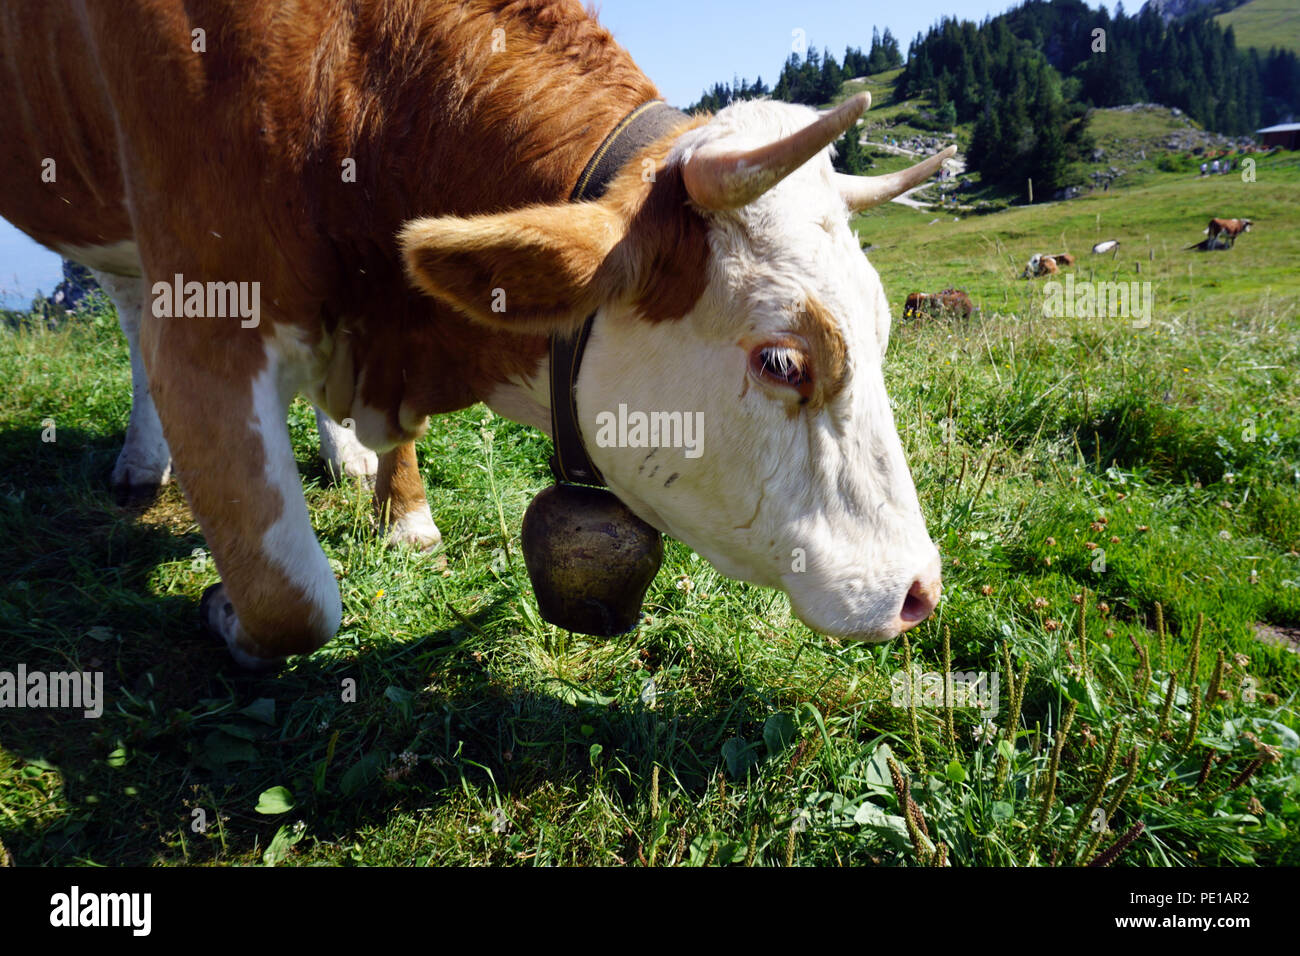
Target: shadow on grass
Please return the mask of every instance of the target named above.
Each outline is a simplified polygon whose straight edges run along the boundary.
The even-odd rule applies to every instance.
[[[506,608],[498,602],[456,625],[407,642],[357,652],[330,647],[273,676],[241,673],[216,643],[205,644],[179,621],[164,634],[126,634],[104,660],[106,709],[97,721],[69,711],[19,711],[0,733],[0,746],[29,765],[3,788],[14,812],[3,821],[4,840],[18,865],[256,862],[282,824],[303,820],[311,837],[327,845],[350,846],[402,814],[431,812],[470,790],[504,805],[556,787],[580,794],[598,787],[630,804],[647,788],[651,766],[658,762],[685,792],[700,795],[717,773],[719,746],[738,724],[761,723],[763,715],[747,712],[758,693],[750,687],[707,711],[651,710],[638,700],[608,700],[557,680],[554,693],[515,688],[493,671],[467,643],[476,629],[490,630]],[[253,811],[263,790],[286,786],[296,805],[287,815],[266,816]],[[25,659],[29,668],[69,669],[66,656],[50,647]],[[168,599],[159,615],[192,621],[190,602]],[[64,790],[56,804],[57,777],[34,769],[58,769]],[[418,754],[419,760],[405,773],[402,753]]]
[[[632,691],[613,700],[559,679],[542,693],[492,669],[492,655],[518,632],[517,613],[506,595],[451,626],[398,642],[360,626],[346,626],[329,646],[272,676],[240,672],[221,645],[198,628],[196,598],[167,581],[167,565],[188,561],[203,544],[176,489],[166,490],[157,507],[142,514],[114,506],[106,483],[118,442],[60,431],[56,447],[37,447],[28,432],[0,433],[0,461],[27,480],[0,490],[0,586],[0,671],[89,672],[103,674],[103,715],[87,719],[80,709],[6,709],[0,728],[0,835],[18,865],[78,864],[137,865],[159,862],[254,862],[282,823],[302,818],[318,842],[350,841],[404,811],[427,810],[471,789],[517,795],[554,785],[584,790],[597,776],[630,799],[645,787],[651,765],[658,761],[685,789],[702,791],[717,771],[720,744],[739,724],[764,718],[748,712],[762,692],[749,688],[697,713],[677,712],[668,700],[652,711]],[[297,806],[283,817],[254,812],[260,792],[277,785],[290,789]],[[409,771],[399,755],[420,755]]]

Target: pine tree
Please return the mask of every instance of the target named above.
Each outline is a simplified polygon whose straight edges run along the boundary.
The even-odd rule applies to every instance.
[[[865,173],[871,167],[871,162],[867,157],[860,143],[861,129],[855,124],[846,131],[835,143],[835,157],[833,161],[834,168],[841,172],[854,175]]]
[[[886,27],[882,40],[882,47],[885,64],[884,69],[893,69],[903,65],[903,61],[898,42],[890,30]]]
[[[866,73],[871,74],[880,72],[888,68],[886,56],[883,49],[878,28],[873,26],[872,37],[872,42],[867,60]]]
[[[845,75],[831,52],[827,48],[824,52],[818,86],[818,101],[823,103],[831,101],[839,92]]]

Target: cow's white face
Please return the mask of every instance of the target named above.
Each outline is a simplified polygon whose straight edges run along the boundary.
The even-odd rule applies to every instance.
[[[939,558],[925,525],[881,376],[890,325],[890,310],[879,278],[849,228],[849,212],[835,186],[829,155],[825,150],[753,202],[736,210],[708,213],[710,260],[707,289],[693,310],[679,321],[649,324],[614,306],[601,311],[593,328],[575,394],[588,451],[615,493],[646,520],[689,545],[729,576],[787,591],[797,615],[816,631],[870,640],[886,639],[927,616],[938,596]],[[683,161],[702,146],[758,146],[806,127],[816,115],[808,109],[770,101],[737,104],[679,140],[668,162]],[[703,423],[702,441],[686,448],[602,447],[600,423],[618,419],[621,404],[631,413],[676,412]]]
[[[692,299],[684,310],[651,321],[647,275],[673,259],[676,226],[647,236],[656,218],[632,212],[618,182],[600,203],[540,207],[473,219],[430,219],[409,224],[401,236],[411,275],[423,288],[483,321],[503,324],[486,304],[493,289],[503,289],[517,329],[569,328],[598,311],[576,387],[579,420],[589,454],[616,495],[648,522],[690,545],[726,575],[787,591],[797,616],[818,631],[863,640],[887,640],[928,616],[939,598],[939,555],[926,529],[884,386],[882,365],[891,319],[881,282],[848,227],[849,205],[872,205],[933,173],[942,155],[906,174],[849,183],[833,172],[826,145],[865,109],[866,97],[834,113],[838,125],[775,175],[737,158],[810,129],[818,114],[807,108],[765,101],[736,104],[677,138],[663,170],[677,170],[705,224]],[[667,420],[694,426],[653,440],[636,426]],[[731,176],[691,183],[728,162]],[[661,298],[672,299],[682,284],[675,279]]]

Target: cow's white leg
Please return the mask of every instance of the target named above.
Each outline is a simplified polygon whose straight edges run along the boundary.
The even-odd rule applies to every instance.
[[[359,442],[353,429],[337,424],[318,408],[314,408],[320,439],[320,456],[326,467],[336,479],[345,476],[374,480],[378,468],[378,455]]]
[[[377,517],[390,545],[407,545],[431,552],[441,544],[442,536],[431,515],[413,443],[405,443],[380,455],[374,501]]]
[[[151,500],[170,478],[171,456],[151,394],[140,347],[140,322],[146,296],[146,286],[142,278],[116,275],[91,269],[95,279],[114,304],[120,325],[129,345],[132,377],[132,405],[125,440],[111,475],[111,484],[116,501],[123,504]]]

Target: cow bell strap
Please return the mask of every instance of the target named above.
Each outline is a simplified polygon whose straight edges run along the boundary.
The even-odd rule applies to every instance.
[[[550,461],[552,473],[558,482],[603,486],[607,483],[586,452],[579,426],[574,388],[595,316],[593,312],[575,335],[552,334],[550,338],[550,372],[551,418],[554,452]],[[616,173],[641,149],[670,132],[686,118],[685,114],[661,101],[652,101],[638,107],[623,118],[601,144],[584,169],[570,198],[571,202],[591,201],[601,197]]]

